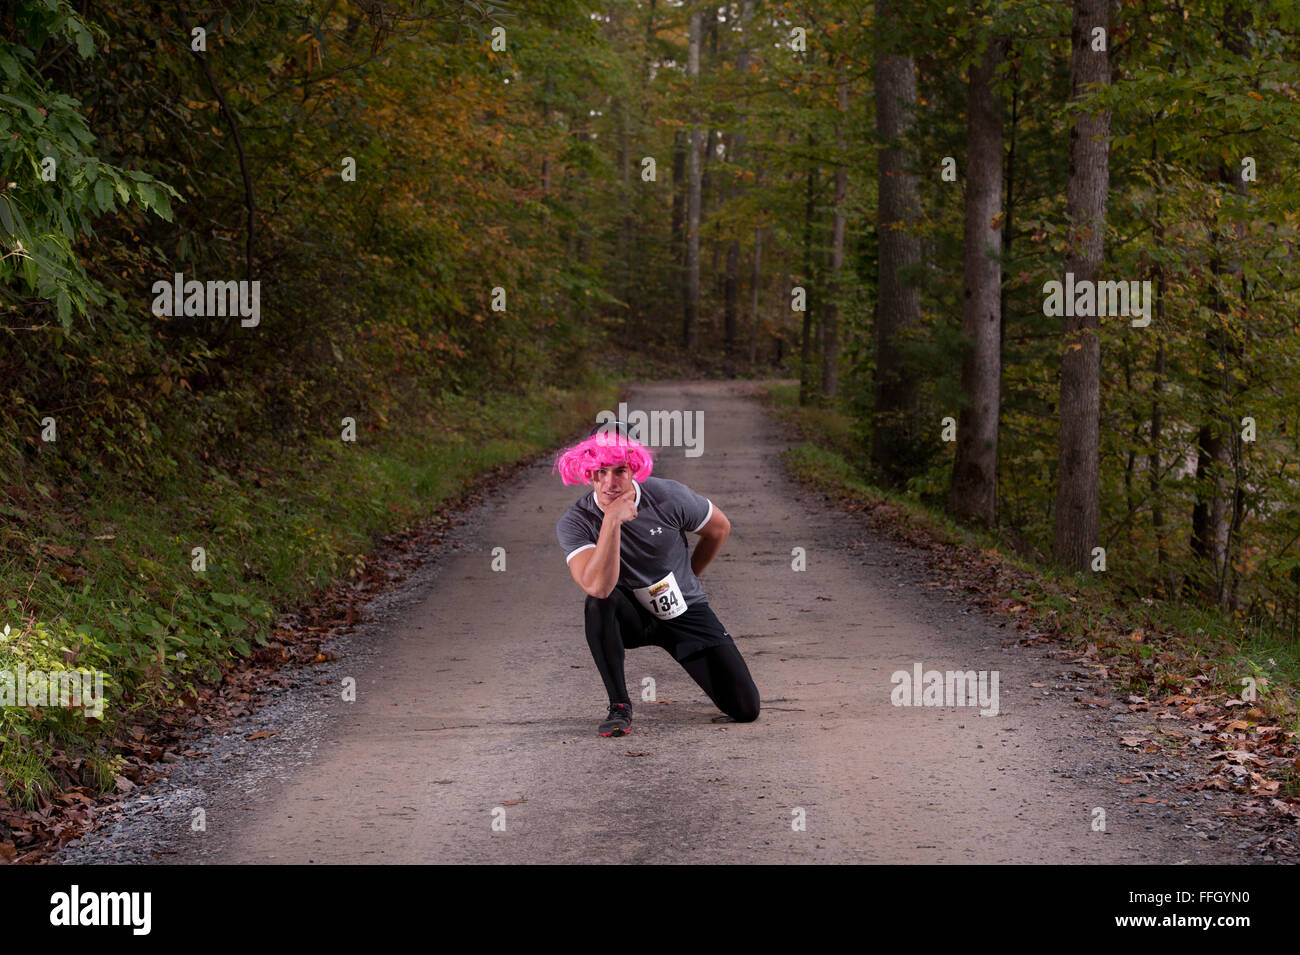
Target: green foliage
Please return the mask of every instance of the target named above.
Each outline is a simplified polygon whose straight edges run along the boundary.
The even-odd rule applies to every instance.
[[[170,200],[179,196],[171,187],[142,172],[123,169],[101,160],[90,149],[95,140],[76,98],[52,90],[38,71],[37,58],[47,43],[63,41],[75,46],[77,56],[88,58],[94,53],[94,32],[103,37],[105,32],[84,22],[65,0],[24,0],[14,12],[18,39],[0,38],[0,186],[0,301],[18,304],[30,295],[51,303],[65,332],[71,329],[74,311],[84,316],[89,305],[106,301],[102,283],[90,277],[72,247],[80,237],[93,235],[92,222],[132,201],[170,222],[172,216]]]
[[[0,641],[0,670],[98,670],[104,674],[104,713],[94,721],[77,709],[0,707],[0,792],[26,806],[40,805],[58,785],[112,786],[118,762],[111,743],[161,710],[219,680],[226,667],[266,641],[279,610],[292,608],[362,567],[375,539],[435,514],[443,503],[475,485],[483,473],[536,455],[570,437],[618,398],[611,382],[598,377],[579,392],[537,387],[522,404],[508,394],[481,401],[447,395],[435,422],[376,437],[358,448],[332,439],[311,442],[310,455],[273,469],[252,467],[239,479],[209,469],[199,454],[181,454],[176,478],[156,488],[158,504],[143,508],[133,479],[104,477],[93,496],[85,486],[61,488],[57,500],[0,485],[0,512],[21,515],[26,533],[0,536],[0,545],[23,556],[0,564],[0,593],[13,594],[0,609],[0,634],[8,621],[11,633]],[[46,554],[81,568],[85,575],[49,572]],[[71,779],[55,748],[77,755],[81,775]],[[192,569],[192,547],[205,547],[205,571]],[[35,484],[29,471],[10,476]],[[77,514],[72,527],[63,507]]]
[[[231,3],[207,10],[133,0],[75,10],[66,1],[22,0],[0,24],[0,252],[0,435],[0,574],[21,659],[57,664],[66,654],[109,673],[114,707],[97,725],[76,713],[9,711],[0,714],[0,776],[12,797],[37,805],[55,784],[113,785],[112,739],[124,723],[166,707],[258,644],[274,611],[361,567],[374,539],[471,484],[480,472],[537,452],[579,427],[569,383],[609,392],[583,365],[599,332],[590,317],[618,305],[598,259],[573,254],[592,229],[587,208],[610,169],[609,155],[564,130],[591,102],[590,74],[611,62],[585,7],[555,0],[526,13],[497,4],[425,3],[398,27],[358,2]],[[199,281],[247,278],[261,282],[262,322],[255,330],[206,316],[152,316],[152,284],[177,272]],[[84,756],[77,781],[49,763],[50,742]],[[207,51],[192,51],[185,16],[207,29]],[[509,26],[509,52],[489,51],[491,27]],[[553,189],[543,195],[537,173],[543,154],[554,164]],[[190,570],[190,548],[207,548],[208,572]],[[338,441],[343,417],[357,421],[357,444]],[[504,312],[490,307],[495,286],[509,292]],[[521,65],[544,60],[554,66],[549,78]],[[341,176],[344,156],[356,160],[355,182]],[[56,158],[54,179],[41,178],[45,156]],[[551,97],[553,121],[543,122],[543,96]]]

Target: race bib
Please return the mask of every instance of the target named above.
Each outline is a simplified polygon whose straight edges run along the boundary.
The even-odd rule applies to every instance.
[[[673,573],[669,572],[667,576],[647,587],[633,589],[634,595],[645,608],[660,619],[671,619],[685,612],[687,608],[686,603]]]

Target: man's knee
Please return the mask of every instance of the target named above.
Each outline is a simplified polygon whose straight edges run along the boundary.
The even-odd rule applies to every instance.
[[[760,711],[760,704],[757,698],[751,701],[745,701],[739,704],[729,715],[737,722],[745,723],[755,721],[758,719]]]

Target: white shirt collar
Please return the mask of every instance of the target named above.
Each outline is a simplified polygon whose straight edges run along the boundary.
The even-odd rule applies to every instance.
[[[634,480],[634,484],[636,492],[634,504],[639,508],[641,497],[641,483]],[[597,493],[594,489],[592,492],[593,501],[602,513],[606,510],[599,502]]]

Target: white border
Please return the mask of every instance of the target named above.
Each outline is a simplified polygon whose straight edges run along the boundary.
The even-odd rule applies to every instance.
[[[709,509],[705,519],[698,527],[691,531],[693,533],[698,533],[710,520],[714,509],[711,500],[709,502]]]
[[[575,556],[579,553],[588,549],[595,548],[597,544],[586,544],[570,553],[566,557],[566,565]]]

